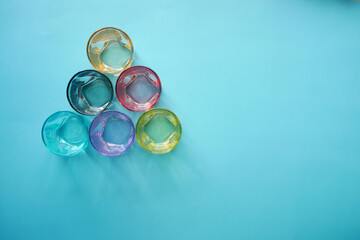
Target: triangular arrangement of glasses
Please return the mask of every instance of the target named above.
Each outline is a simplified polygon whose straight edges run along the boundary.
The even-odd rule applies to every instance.
[[[175,114],[167,109],[153,108],[159,100],[161,92],[161,82],[157,74],[150,68],[143,66],[131,66],[133,59],[134,50],[132,42],[128,35],[119,29],[111,27],[107,27],[98,30],[90,38],[87,45],[87,54],[89,60],[96,70],[86,70],[76,73],[71,79],[67,87],[67,97],[71,106],[77,113],[66,111],[60,111],[53,114],[44,122],[42,130],[42,138],[45,145],[52,153],[62,156],[71,156],[77,154],[87,146],[89,141],[96,151],[105,156],[118,156],[127,152],[132,145],[135,138],[144,149],[152,153],[159,154],[167,153],[176,147],[181,137],[181,123]],[[115,87],[116,98],[124,108],[136,112],[144,112],[139,118],[135,127],[130,117],[120,111],[105,111],[114,99],[114,88],[109,78],[104,73],[119,75]],[[97,115],[91,123],[80,115]]]

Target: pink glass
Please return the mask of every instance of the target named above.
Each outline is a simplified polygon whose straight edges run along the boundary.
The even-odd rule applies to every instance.
[[[154,71],[149,68],[142,66],[133,66],[123,71],[118,78],[116,85],[116,94],[119,101],[125,108],[131,111],[140,112],[148,110],[155,106],[158,101],[160,97],[161,91],[161,84],[160,80],[158,76]]]

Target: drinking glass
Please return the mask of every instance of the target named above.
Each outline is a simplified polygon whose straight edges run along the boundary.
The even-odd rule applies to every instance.
[[[157,74],[151,69],[147,67],[141,66],[133,66],[123,71],[118,78],[116,85],[116,94],[119,101],[127,110],[139,112],[148,110],[154,106],[158,101],[160,97],[161,91],[161,83],[159,78]]]
[[[53,114],[47,118],[43,125],[42,130],[42,138],[45,145],[51,152],[60,156],[70,156],[74,155],[78,153],[86,147],[88,143],[88,122],[82,117],[74,113],[66,111],[60,111]]]
[[[67,97],[70,104],[73,109],[79,113],[85,115],[96,115],[103,111],[110,105],[113,98],[113,89],[112,84],[108,77],[101,73],[97,71],[93,70],[84,70],[74,75],[69,82],[67,89]]]
[[[107,156],[117,156],[125,153],[132,145],[135,138],[135,130],[134,125],[130,118],[126,115],[120,112],[116,111],[107,111],[102,113],[95,117],[90,126],[89,133],[90,142],[95,149],[101,154]]]
[[[130,38],[126,33],[119,29],[111,27],[107,27],[98,30],[91,36],[88,42],[87,47],[87,55],[90,62],[98,71],[115,75],[119,74],[122,71],[130,66],[133,60],[134,50],[132,42]]]
[[[166,109],[156,108],[157,109],[152,109],[142,114],[138,121],[136,125],[136,137],[140,145],[146,150],[152,153],[159,154],[167,153],[175,148],[179,142],[181,137],[181,125],[179,120],[176,115],[172,112]]]

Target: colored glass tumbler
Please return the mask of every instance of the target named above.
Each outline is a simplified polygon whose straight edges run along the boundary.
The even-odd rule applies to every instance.
[[[117,156],[125,153],[132,145],[135,138],[135,130],[134,125],[131,120],[128,116],[120,112],[116,111],[107,111],[98,115],[92,122],[90,126],[89,133],[90,142],[97,151],[101,154],[107,156]]]
[[[158,108],[156,109],[152,109],[142,114],[137,123],[136,128],[136,137],[140,145],[146,150],[152,153],[159,154],[167,153],[175,148],[180,140],[181,136],[181,125],[179,120],[175,114],[170,111],[165,109]]]
[[[51,152],[60,156],[70,156],[74,155],[78,153],[86,147],[88,143],[88,125],[87,121],[83,118],[79,116],[74,113],[66,111],[59,111],[47,118],[43,125],[42,130],[42,138],[45,145]]]
[[[160,80],[158,76],[154,71],[149,68],[142,66],[134,66],[129,68],[122,72],[118,78],[116,85],[116,94],[119,101],[127,110],[139,112],[148,110],[154,106],[158,101],[160,97],[161,91],[161,84]]]
[[[95,68],[101,72],[105,73],[114,74],[114,75],[119,73],[130,66],[133,59],[134,50],[132,42],[128,35],[126,33],[119,29],[111,27],[107,27],[98,30],[91,36],[88,42],[87,47],[87,55],[90,62]]]
[[[67,89],[67,97],[70,104],[73,109],[79,113],[85,115],[96,115],[103,111],[110,105],[113,98],[113,89],[112,84],[108,77],[101,73],[97,71],[93,70],[84,70],[74,75],[69,82]]]

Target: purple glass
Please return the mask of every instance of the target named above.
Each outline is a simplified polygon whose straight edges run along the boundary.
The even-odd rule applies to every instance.
[[[107,111],[102,113],[95,117],[90,126],[89,133],[89,138],[92,145],[100,154],[107,156],[117,156],[125,153],[132,145],[135,138],[135,128],[133,123],[130,118],[126,115],[120,112],[116,111]]]

